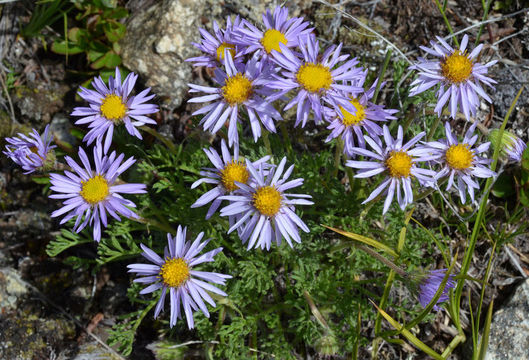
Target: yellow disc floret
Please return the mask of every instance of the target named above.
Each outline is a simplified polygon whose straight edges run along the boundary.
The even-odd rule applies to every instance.
[[[106,119],[114,121],[121,120],[125,115],[127,110],[126,106],[123,102],[121,97],[114,94],[109,94],[103,99],[101,107],[101,113]]]
[[[235,183],[235,181],[246,184],[249,178],[249,173],[243,161],[235,161],[235,160],[228,163],[221,172],[221,178],[222,184],[227,191],[233,191],[239,188]]]
[[[304,88],[306,90],[313,93],[329,89],[332,83],[332,79],[331,72],[329,68],[320,64],[308,63],[301,66],[296,74],[296,78],[299,84],[301,84]]]
[[[456,145],[453,145],[449,147],[445,154],[445,158],[448,165],[453,169],[459,170],[463,170],[468,168],[472,165],[474,156],[472,152],[467,144],[460,144]]]
[[[356,98],[352,98],[350,102],[356,109],[356,113],[352,114],[346,110],[341,106],[339,107],[343,116],[342,122],[344,126],[359,125],[365,118],[365,108],[359,102]]]
[[[232,106],[238,105],[243,103],[251,96],[252,92],[252,82],[240,72],[235,75],[227,78],[226,81],[225,86],[222,87],[222,93],[224,98],[229,105]]]
[[[183,258],[173,258],[171,259],[167,259],[163,265],[160,270],[160,275],[163,281],[167,286],[171,287],[176,288],[180,286],[189,278],[190,274],[190,268],[186,262]]]
[[[270,217],[276,215],[279,210],[281,206],[281,195],[279,191],[273,186],[265,186],[259,188],[253,196],[253,204],[258,211],[262,214]]]
[[[228,50],[231,55],[232,59],[235,55],[235,45],[224,42],[219,45],[216,51],[216,56],[218,61],[220,61],[224,59],[225,50]]]
[[[387,159],[386,158],[385,165],[389,172],[391,177],[398,178],[405,177],[409,177],[411,172],[412,164],[412,158],[404,151],[392,151]]]
[[[275,29],[268,29],[264,34],[260,41],[264,48],[267,53],[269,53],[274,50],[281,52],[279,45],[281,43],[286,45],[288,41],[285,35],[279,31]]]
[[[467,57],[465,53],[461,53],[459,50],[441,60],[440,64],[441,68],[441,72],[445,79],[453,83],[457,84],[465,81],[470,78],[471,74],[472,74],[473,64],[472,60]]]
[[[98,175],[88,180],[81,182],[81,189],[80,194],[85,201],[93,205],[98,203],[103,200],[108,196],[109,192],[109,187],[108,183],[104,177],[100,175]]]

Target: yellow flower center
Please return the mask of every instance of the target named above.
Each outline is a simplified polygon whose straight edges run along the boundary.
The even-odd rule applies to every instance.
[[[286,45],[288,41],[285,35],[279,31],[275,29],[268,29],[264,34],[260,41],[264,48],[267,53],[269,53],[274,50],[281,52],[279,45],[281,43]]]
[[[245,166],[244,162],[232,161],[227,164],[221,172],[221,178],[223,186],[229,191],[233,191],[239,188],[235,183],[235,181],[246,184],[249,178],[249,173]]]
[[[252,82],[241,73],[238,73],[235,75],[227,78],[226,83],[224,87],[222,87],[222,93],[227,103],[231,106],[233,106],[244,103],[252,94]]]
[[[109,192],[109,187],[108,183],[105,178],[100,175],[98,175],[86,181],[81,181],[82,187],[80,193],[84,200],[89,203],[93,205],[98,203],[103,200],[108,196]]]
[[[412,164],[412,158],[404,151],[394,151],[390,153],[390,157],[386,159],[385,164],[389,172],[391,177],[399,178],[404,177],[409,177],[410,175]]]
[[[458,50],[449,56],[440,61],[441,71],[442,75],[449,81],[452,83],[460,83],[465,81],[471,76],[473,67],[473,62],[467,57],[465,53],[462,53]]]
[[[277,189],[273,186],[265,186],[259,188],[253,196],[253,204],[258,211],[262,214],[270,217],[275,215],[279,210],[281,206],[281,195]]]
[[[235,45],[224,42],[217,48],[216,53],[217,54],[216,56],[218,61],[220,61],[224,59],[225,50],[228,49],[229,53],[230,53],[232,58],[235,56]]]
[[[170,287],[176,288],[180,286],[189,278],[190,274],[190,268],[186,262],[183,258],[174,258],[170,259],[166,259],[164,265],[160,268],[160,274],[165,284]]]
[[[321,90],[325,90],[329,89],[332,83],[332,79],[331,72],[329,68],[320,64],[308,63],[301,66],[296,75],[296,78],[299,84],[301,84],[307,91],[312,92],[317,92]]]
[[[122,102],[122,98],[114,94],[108,94],[104,99],[100,108],[102,114],[106,119],[114,121],[122,119],[125,115],[127,110],[126,105]]]
[[[365,113],[365,109],[359,102],[356,98],[354,98],[350,100],[350,102],[356,109],[356,114],[352,114],[346,110],[341,106],[339,106],[343,116],[342,122],[344,126],[358,125],[364,120],[366,115]]]
[[[472,165],[474,156],[472,152],[467,144],[460,144],[456,145],[451,145],[445,154],[445,158],[448,165],[453,169],[459,170],[463,170],[468,168]]]

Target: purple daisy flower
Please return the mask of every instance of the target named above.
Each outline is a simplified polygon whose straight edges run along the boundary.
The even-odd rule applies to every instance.
[[[479,184],[471,178],[473,177],[486,178],[497,175],[487,167],[493,160],[484,158],[478,155],[489,150],[490,142],[484,143],[475,148],[471,148],[476,142],[478,138],[474,133],[477,123],[474,123],[467,131],[462,142],[458,142],[456,135],[452,133],[449,122],[445,122],[445,127],[446,139],[425,143],[425,149],[429,148],[431,153],[435,156],[436,162],[440,163],[443,167],[435,176],[435,181],[448,175],[447,191],[454,185],[454,178],[457,178],[457,187],[461,201],[464,204],[466,200],[465,190],[467,189],[473,203],[474,200],[474,190],[479,189]]]
[[[425,309],[434,297],[442,282],[446,274],[447,269],[439,269],[435,270],[429,271],[427,275],[424,275],[422,279],[419,284],[419,290],[418,299],[420,303]],[[445,287],[442,292],[442,294],[433,308],[436,311],[440,310],[437,304],[439,304],[448,300],[449,300],[448,294],[449,290],[455,287],[454,275],[450,274]]]
[[[273,92],[265,86],[269,81],[269,75],[270,67],[259,61],[257,57],[253,57],[244,66],[236,67],[229,51],[226,51],[225,73],[219,67],[215,69],[214,81],[221,87],[209,87],[192,84],[187,85],[191,88],[190,93],[204,92],[208,95],[193,98],[187,101],[191,103],[214,102],[196,111],[191,115],[206,114],[200,122],[204,129],[215,133],[224,126],[229,117],[228,139],[230,148],[238,140],[237,124],[239,120],[239,107],[243,107],[248,115],[255,142],[261,135],[261,122],[269,132],[276,132],[274,121],[282,118],[279,112],[270,104],[264,101],[261,96],[267,97]]]
[[[52,166],[55,161],[55,156],[50,150],[56,147],[55,145],[50,146],[53,137],[49,133],[49,125],[47,125],[42,136],[34,129],[31,130],[34,131],[27,136],[21,133],[18,134],[18,137],[6,137],[5,140],[9,143],[6,147],[6,151],[3,151],[4,154],[25,170],[25,175],[33,172],[40,168],[46,167],[47,162]]]
[[[202,36],[201,43],[191,43],[197,48],[202,51],[205,55],[186,59],[187,62],[193,62],[193,66],[218,67],[224,63],[224,54],[226,50],[229,51],[235,63],[241,63],[243,53],[240,52],[240,46],[236,44],[236,31],[241,25],[241,21],[238,15],[232,24],[230,16],[227,18],[226,27],[225,29],[220,29],[216,21],[213,21],[213,35],[204,29],[199,29]]]
[[[505,152],[507,155],[509,160],[517,163],[521,162],[522,156],[524,152],[527,147],[527,144],[522,141],[521,139],[516,136],[512,135],[509,141],[505,146]]]
[[[164,250],[164,259],[143,244],[140,245],[143,251],[142,255],[154,264],[128,264],[129,271],[143,277],[136,278],[134,282],[151,284],[142,290],[139,294],[148,294],[162,288],[161,295],[155,308],[154,316],[155,320],[164,308],[165,299],[168,288],[170,295],[170,327],[174,326],[179,318],[182,318],[185,312],[187,323],[189,329],[194,328],[193,312],[200,310],[209,318],[209,312],[204,301],[214,307],[217,306],[207,291],[224,296],[228,294],[209,283],[224,285],[226,280],[233,276],[217,273],[194,270],[195,266],[202,263],[214,261],[214,256],[220,252],[222,248],[215,249],[198,256],[210,240],[201,241],[204,233],[200,233],[193,243],[186,241],[186,227],[179,226],[175,238],[168,234],[168,245]]]
[[[134,96],[129,96],[138,77],[135,73],[129,73],[122,84],[121,82],[121,75],[119,70],[116,66],[115,79],[110,76],[108,89],[100,77],[96,78],[92,81],[92,85],[96,91],[80,87],[79,95],[89,103],[89,107],[76,107],[71,115],[83,117],[75,122],[76,125],[87,124],[90,129],[83,139],[89,145],[95,140],[101,140],[106,132],[106,137],[104,143],[104,152],[107,152],[111,144],[114,126],[124,123],[128,133],[141,139],[143,138],[136,127],[148,124],[156,124],[155,120],[151,119],[145,115],[156,113],[158,109],[157,105],[145,103],[150,100],[155,96],[154,94],[148,95],[150,88],[146,89]]]
[[[281,53],[280,43],[289,48],[298,46],[300,36],[307,35],[312,32],[313,28],[308,28],[309,23],[298,17],[288,19],[288,9],[283,7],[277,6],[272,13],[268,10],[262,16],[264,26],[266,30],[262,31],[244,19],[241,27],[237,30],[240,36],[237,42],[246,48],[244,54],[254,53],[260,55],[263,60],[268,60],[269,55],[271,55],[273,49]]]
[[[284,112],[297,104],[296,127],[300,122],[304,128],[311,109],[314,113],[316,125],[321,122],[324,109],[322,101],[336,107],[341,106],[351,113],[355,113],[356,109],[342,93],[357,95],[364,90],[360,87],[344,83],[343,80],[354,80],[363,76],[363,69],[355,66],[359,63],[355,58],[336,67],[339,63],[346,60],[350,55],[340,55],[342,44],[329,47],[319,58],[319,43],[313,33],[300,38],[299,47],[302,53],[303,59],[298,58],[297,54],[283,44],[279,44],[282,53],[274,52],[274,62],[284,69],[280,75],[274,75],[275,80],[267,84],[270,88],[280,90],[267,100],[270,102],[282,97],[290,91],[298,89],[298,94],[283,108]]]
[[[245,184],[246,185],[253,181],[247,168],[244,160],[239,160],[239,149],[236,143],[234,147],[233,157],[231,156],[223,138],[221,144],[222,158],[215,149],[203,149],[209,159],[216,168],[204,168],[199,174],[205,177],[195,181],[191,186],[191,190],[203,183],[217,184],[217,186],[204,194],[190,207],[192,208],[201,207],[213,201],[206,215],[207,220],[213,215],[220,205],[222,201],[219,197],[227,193],[231,193],[239,189],[236,182]],[[266,162],[271,156],[266,156],[252,163],[254,167]],[[234,217],[230,217],[230,223],[231,223]]]
[[[249,161],[246,166],[255,182],[247,184],[236,183],[239,187],[236,194],[221,196],[220,199],[228,200],[232,203],[221,210],[221,216],[241,215],[240,219],[229,229],[228,234],[242,226],[243,230],[240,236],[243,243],[248,242],[248,248],[257,247],[269,250],[273,239],[279,246],[283,237],[292,248],[292,239],[297,242],[302,242],[297,227],[308,233],[309,229],[294,211],[294,205],[312,205],[311,196],[303,194],[286,194],[285,191],[304,184],[302,178],[287,181],[293,171],[294,165],[292,165],[283,173],[287,158],[283,158],[277,168],[266,171],[262,163],[257,169]]]
[[[484,44],[478,45],[470,54],[466,53],[468,41],[468,35],[464,35],[459,49],[454,49],[441,38],[437,37],[439,43],[431,42],[432,48],[420,46],[423,51],[441,59],[430,61],[420,57],[417,64],[409,67],[419,71],[419,77],[411,85],[410,97],[418,94],[440,83],[440,87],[437,93],[438,100],[435,110],[440,117],[443,107],[450,101],[450,113],[452,118],[456,117],[458,106],[463,112],[468,121],[471,113],[474,117],[479,103],[478,94],[491,104],[491,98],[486,94],[481,84],[482,83],[492,88],[495,81],[486,76],[489,67],[495,64],[495,60],[483,65],[476,60]]]
[[[95,169],[91,167],[90,162],[84,150],[80,147],[78,153],[84,167],[79,166],[71,157],[65,155],[65,160],[75,173],[66,170],[63,175],[50,173],[51,189],[59,194],[51,194],[49,198],[60,199],[66,199],[63,203],[63,207],[53,212],[51,216],[56,217],[68,213],[61,221],[61,225],[72,218],[77,217],[73,230],[78,233],[89,223],[93,227],[93,234],[94,240],[99,242],[101,238],[101,222],[105,228],[107,224],[107,213],[119,221],[121,220],[118,214],[131,218],[137,219],[138,215],[128,207],[136,207],[133,202],[122,197],[119,193],[134,194],[146,193],[146,185],[137,183],[127,184],[115,184],[118,176],[130,167],[136,160],[131,157],[123,163],[124,153],[117,156],[115,150],[109,155],[102,155],[101,143],[97,143],[93,150]],[[84,216],[84,221],[80,222]]]
[[[328,142],[341,135],[344,142],[344,153],[350,157],[354,157],[353,148],[356,147],[366,148],[363,134],[364,129],[370,137],[374,138],[382,135],[382,128],[375,122],[381,122],[397,119],[392,115],[398,112],[398,110],[390,109],[386,109],[382,106],[375,104],[369,101],[373,96],[376,89],[378,79],[368,90],[356,96],[350,97],[350,103],[356,108],[356,113],[350,113],[340,105],[338,109],[325,107],[324,116],[331,124],[326,128],[332,131],[324,142]],[[354,86],[363,87],[367,73],[366,69],[362,77],[355,81]]]
[[[409,204],[413,203],[413,193],[411,183],[412,177],[416,177],[421,184],[429,184],[433,182],[434,171],[427,169],[419,168],[416,163],[427,161],[436,157],[430,154],[430,149],[416,147],[415,149],[410,149],[425,135],[425,131],[420,133],[403,145],[403,128],[399,125],[397,138],[393,140],[388,128],[385,124],[383,130],[383,137],[386,144],[384,149],[381,142],[366,135],[363,137],[375,152],[363,148],[357,147],[352,148],[352,152],[357,155],[361,155],[375,160],[373,161],[358,161],[348,160],[345,165],[353,168],[362,169],[354,176],[357,178],[367,178],[385,172],[386,178],[370,195],[362,204],[364,204],[374,199],[387,188],[387,195],[384,204],[383,213],[387,212],[396,192],[399,206],[402,210]],[[403,196],[401,190],[401,186],[403,191]]]

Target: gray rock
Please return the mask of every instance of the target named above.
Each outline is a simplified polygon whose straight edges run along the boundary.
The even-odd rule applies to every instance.
[[[187,84],[192,78],[192,66],[183,60],[193,56],[197,56],[200,52],[190,43],[200,41],[199,26],[211,31],[213,20],[223,25],[228,15],[234,17],[238,14],[254,23],[261,22],[261,14],[268,8],[272,8],[273,0],[243,0],[219,2],[215,0],[163,0],[156,3],[147,9],[143,9],[132,16],[127,23],[127,34],[120,44],[123,63],[131,70],[141,75],[147,86],[153,87],[153,92],[160,96],[167,97],[167,105],[172,108],[179,107],[188,89]],[[302,10],[310,7],[311,2],[306,0],[287,1],[285,6],[290,7],[290,16],[299,16]]]
[[[68,144],[73,147],[77,143],[77,139],[71,134],[72,122],[68,116],[62,113],[58,113],[54,115],[50,125],[50,131],[53,137],[55,142],[66,144]]]
[[[25,284],[15,270],[8,268],[2,268],[0,271],[0,313],[16,308],[17,298],[29,292]]]
[[[491,326],[489,341],[489,348],[485,360],[520,360],[529,359],[529,278],[524,283],[517,288],[512,298],[498,311],[494,314]]]
[[[116,355],[110,352],[98,343],[96,342],[90,342],[80,346],[79,351],[73,360],[107,360],[120,359]]]
[[[37,296],[32,289],[20,276],[16,270],[9,268],[0,268],[0,359],[43,359],[52,358],[51,354],[60,347],[64,350],[66,342],[73,344],[76,333],[74,324],[70,321],[53,312],[51,316],[41,317],[41,305],[34,300]]]

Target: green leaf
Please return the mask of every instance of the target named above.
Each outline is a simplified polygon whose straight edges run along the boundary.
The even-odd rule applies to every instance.
[[[39,184],[43,184],[45,185],[50,183],[50,178],[47,176],[33,176],[32,179],[35,183]]]
[[[114,9],[108,9],[103,12],[103,17],[106,19],[120,19],[125,18],[129,16],[129,14],[128,10],[122,7],[118,7]]]
[[[114,68],[119,65],[121,64],[121,57],[115,53],[111,50],[112,51],[109,51],[101,57],[91,64],[92,69],[110,68]]]
[[[115,43],[122,39],[124,36],[126,31],[126,27],[124,24],[114,21],[107,21],[103,26],[103,28],[105,35],[110,42]]]
[[[523,170],[529,171],[529,146],[527,147],[526,147],[522,155],[522,159],[521,164]]]
[[[78,54],[84,52],[84,49],[80,47],[75,43],[71,42],[65,43],[67,42],[63,39],[59,40],[60,39],[56,39],[53,43],[51,49],[54,52],[63,55],[73,55]]]
[[[58,235],[55,240],[50,241],[46,248],[46,252],[50,257],[54,257],[66,250],[74,246],[85,243],[90,243],[94,240],[85,238],[81,238],[79,234],[70,231],[65,229],[61,229],[61,235]]]
[[[489,306],[486,319],[485,321],[483,333],[479,350],[479,355],[478,359],[480,360],[484,360],[488,348],[490,331],[492,315],[493,306],[494,300],[492,300]]]
[[[371,301],[372,303],[386,320],[397,330],[402,333],[404,337],[419,349],[423,351],[427,354],[435,359],[440,360],[444,360],[442,356],[429,347],[412,334],[412,333],[395,320],[388,314],[383,310],[378,307],[375,303]]]
[[[339,229],[331,227],[322,224],[320,225],[324,227],[354,240],[361,242],[378,249],[386,252],[394,257],[398,257],[398,254],[388,246],[377,241],[373,239],[357,234],[349,232]]]

